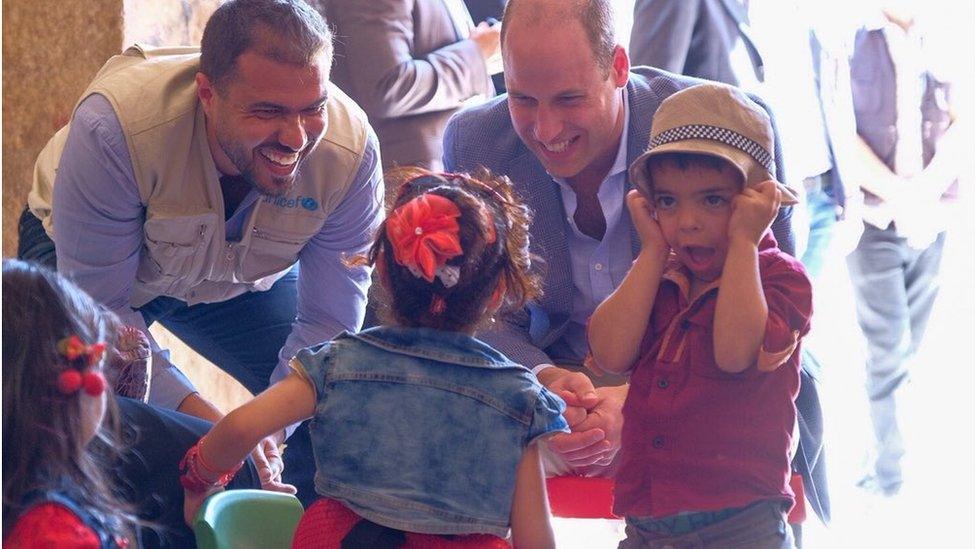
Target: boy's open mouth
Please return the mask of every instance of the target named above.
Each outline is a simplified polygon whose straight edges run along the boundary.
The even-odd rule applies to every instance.
[[[715,248],[702,246],[684,246],[683,248],[686,256],[692,264],[691,267],[700,268],[708,266],[711,260],[714,256],[716,252]]]

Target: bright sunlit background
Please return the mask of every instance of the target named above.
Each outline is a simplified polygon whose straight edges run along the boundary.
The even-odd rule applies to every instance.
[[[810,511],[805,525],[803,543],[807,549],[861,547],[976,547],[976,371],[974,293],[976,245],[974,219],[974,154],[962,158],[961,199],[947,219],[948,233],[941,269],[940,292],[921,348],[912,365],[913,377],[908,387],[903,417],[907,451],[904,464],[905,483],[899,495],[890,499],[868,494],[854,484],[864,474],[873,440],[864,385],[865,344],[856,322],[852,291],[842,251],[829,249],[821,278],[816,282],[813,331],[804,343],[825,366],[821,389],[833,521],[825,528]],[[932,0],[918,3],[936,21],[945,54],[943,70],[952,75],[958,120],[968,126],[966,151],[973,151],[974,55],[974,3]],[[559,546],[570,548],[613,547],[623,534],[623,526],[613,521],[555,519]],[[810,9],[825,31],[842,35],[855,27],[873,1],[820,0]],[[633,16],[633,0],[616,0],[618,42],[628,46]],[[775,44],[777,37],[761,36],[763,42]]]

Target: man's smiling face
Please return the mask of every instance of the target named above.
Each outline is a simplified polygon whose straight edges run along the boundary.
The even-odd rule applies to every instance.
[[[613,162],[623,129],[623,104],[619,88],[626,84],[629,68],[625,53],[619,47],[612,66],[607,71],[597,63],[583,28],[577,21],[559,27],[542,29],[517,22],[508,30],[503,48],[503,56],[510,114],[515,131],[551,175],[568,179],[590,169],[602,179]]]
[[[201,98],[207,117],[208,137],[216,165],[226,175],[241,175],[261,193],[270,196],[282,196],[293,187],[301,163],[314,148],[324,133],[327,125],[325,105],[327,97],[328,65],[326,55],[306,67],[281,62],[252,51],[247,51],[237,59],[234,71],[223,85],[215,86],[203,75],[198,75],[198,83],[201,87]]]

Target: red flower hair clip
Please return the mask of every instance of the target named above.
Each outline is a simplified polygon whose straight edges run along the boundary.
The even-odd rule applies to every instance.
[[[461,213],[456,204],[449,199],[436,194],[424,194],[413,199],[396,209],[387,220],[386,233],[392,245],[395,260],[401,265],[407,267],[414,276],[433,282],[435,276],[440,279],[445,287],[456,285],[460,271],[458,267],[446,265],[447,261],[463,253],[460,242],[458,219]]]
[[[57,347],[60,354],[66,358],[69,364],[69,368],[59,374],[57,384],[59,392],[67,396],[72,395],[82,388],[91,396],[98,396],[105,390],[106,381],[103,375],[91,367],[98,364],[104,354],[106,348],[105,344],[101,342],[90,345],[86,345],[76,334],[60,340]],[[83,371],[71,366],[89,367]],[[81,364],[75,365],[78,360],[82,360]]]

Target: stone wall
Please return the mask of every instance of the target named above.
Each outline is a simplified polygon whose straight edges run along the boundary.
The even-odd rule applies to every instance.
[[[220,0],[168,0],[164,2],[157,0],[123,0],[124,18],[124,34],[123,43],[127,46],[137,42],[156,46],[191,45],[198,45],[202,37],[202,33],[207,20],[219,4]]]
[[[83,2],[65,2],[57,0],[7,0],[2,4],[3,84],[3,159],[2,164],[3,256],[13,256],[16,252],[17,221],[25,205],[35,158],[50,136],[67,121],[75,101],[107,58],[119,50],[123,35],[122,0],[90,0]]]
[[[50,136],[68,120],[75,102],[90,80],[106,60],[127,45],[137,42],[152,45],[198,44],[206,21],[218,4],[219,0],[169,0],[162,2],[150,0],[87,0],[83,2],[65,2],[58,0],[7,0],[2,4],[3,20],[3,120],[2,209],[3,257],[16,255],[18,219],[25,205],[35,158]],[[174,362],[180,365],[202,393],[226,412],[250,396],[238,383],[190,350],[159,325],[151,329],[161,345],[171,350]]]

